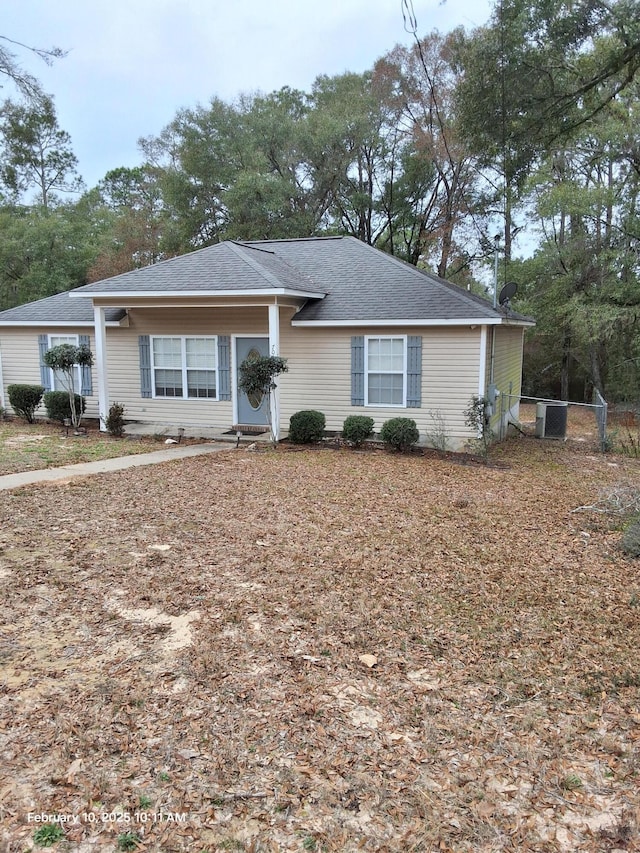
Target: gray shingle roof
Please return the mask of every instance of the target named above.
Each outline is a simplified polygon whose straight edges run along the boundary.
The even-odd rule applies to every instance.
[[[491,303],[438,277],[417,269],[352,237],[330,237],[267,241],[225,242],[172,259],[79,288],[69,293],[61,294],[0,313],[0,322],[93,321],[93,310],[90,298],[76,298],[75,294],[147,294],[151,297],[173,292],[208,294],[235,292],[295,293],[307,299],[293,320],[297,322],[330,323],[402,321],[445,322],[486,320],[496,322],[505,316],[504,310],[494,310]],[[119,320],[123,312],[118,309],[107,309],[107,320]],[[510,311],[510,320],[529,320]]]
[[[271,252],[257,252],[248,250],[243,244],[228,241],[79,288],[75,292],[88,294],[135,293],[161,294],[171,292],[195,292],[202,293],[255,291],[262,290],[266,291],[288,289],[310,294],[317,294],[317,288],[313,287],[304,271],[291,269],[285,260]]]
[[[64,292],[37,301],[28,303],[0,312],[0,324],[14,322],[40,324],[61,323],[94,325],[94,315],[93,306],[90,300],[70,298],[69,292]],[[105,313],[106,322],[117,322],[124,316],[125,310],[118,308],[106,308]]]
[[[338,237],[244,243],[258,249],[270,249],[299,269],[304,269],[318,289],[327,294],[323,300],[310,300],[295,317],[295,321],[329,322],[333,321],[428,320],[471,320],[496,318],[499,314],[488,301],[442,279],[420,270],[352,237]]]

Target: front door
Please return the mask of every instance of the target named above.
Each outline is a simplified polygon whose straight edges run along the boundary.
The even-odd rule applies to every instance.
[[[238,387],[239,367],[246,358],[269,355],[269,339],[262,337],[237,337],[236,342],[236,377],[238,420],[238,425],[268,425],[268,418],[267,399],[266,395],[250,397]]]

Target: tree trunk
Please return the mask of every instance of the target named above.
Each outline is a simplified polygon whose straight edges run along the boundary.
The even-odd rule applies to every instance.
[[[589,344],[589,356],[591,377],[594,388],[598,390],[603,397],[605,396],[605,392],[602,375],[602,368],[598,342],[594,342]]]
[[[571,340],[570,331],[565,328],[564,333],[562,349],[561,371],[560,378],[560,396],[561,400],[569,400],[570,371],[571,349]]]

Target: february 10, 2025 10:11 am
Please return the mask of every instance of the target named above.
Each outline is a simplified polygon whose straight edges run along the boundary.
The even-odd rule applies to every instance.
[[[70,825],[108,823],[128,824],[139,823],[186,823],[188,815],[186,813],[137,811],[131,813],[123,811],[101,812],[84,812],[80,814],[67,814],[63,813],[49,814],[44,812],[36,813],[28,813],[26,822],[34,824],[51,824]]]

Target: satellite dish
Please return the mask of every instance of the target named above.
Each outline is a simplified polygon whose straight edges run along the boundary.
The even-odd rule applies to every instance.
[[[513,282],[507,282],[503,287],[500,292],[498,301],[501,306],[510,300],[517,292],[518,287],[517,283]]]

